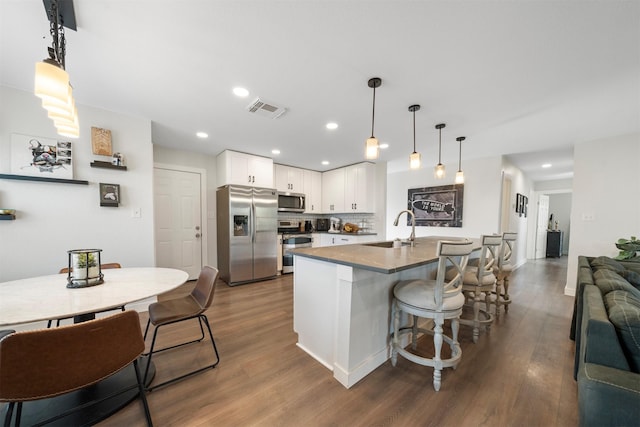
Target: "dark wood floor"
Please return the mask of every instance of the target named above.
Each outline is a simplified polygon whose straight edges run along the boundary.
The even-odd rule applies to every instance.
[[[493,426],[577,426],[577,389],[572,376],[573,342],[568,339],[573,298],[563,295],[566,273],[566,257],[561,259],[531,261],[513,273],[511,291],[513,302],[509,311],[474,345],[468,327],[461,328],[462,361],[457,370],[444,370],[441,391],[435,392],[432,386],[432,369],[414,364],[400,357],[395,369],[388,361],[349,390],[333,380],[332,373],[295,346],[296,336],[292,329],[292,275],[274,280],[230,288],[223,283],[218,284],[213,305],[208,314],[221,356],[221,361],[217,368],[173,385],[152,392],[147,396],[156,426]],[[210,356],[211,346],[196,344],[186,349],[168,352],[157,357],[158,379],[174,374],[185,365],[193,366]],[[145,426],[140,402],[136,401],[104,422],[100,426]],[[196,325],[181,324],[174,328],[167,341],[192,334]]]

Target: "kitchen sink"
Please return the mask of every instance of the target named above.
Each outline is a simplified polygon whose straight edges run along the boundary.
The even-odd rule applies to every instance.
[[[388,248],[392,248],[393,246],[393,241],[383,241],[381,242],[363,243],[363,245],[368,246],[377,247]],[[403,246],[410,246],[411,242],[406,241],[402,241],[401,244]]]

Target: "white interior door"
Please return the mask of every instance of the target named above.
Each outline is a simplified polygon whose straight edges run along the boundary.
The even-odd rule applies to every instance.
[[[197,173],[157,168],[154,168],[154,203],[156,262],[157,267],[164,267],[181,269],[189,274],[189,280],[197,279],[202,267],[202,230],[201,207],[201,175]]]
[[[546,258],[546,242],[549,214],[549,195],[539,195],[538,206],[536,232],[536,237],[535,258]]]

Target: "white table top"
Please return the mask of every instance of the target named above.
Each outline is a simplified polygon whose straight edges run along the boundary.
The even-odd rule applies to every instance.
[[[96,312],[110,308],[145,299],[174,289],[187,281],[189,275],[181,270],[165,268],[123,268],[102,270],[104,277],[104,283],[100,285],[73,289],[67,288],[67,274],[56,274],[0,283],[0,327],[45,320],[70,317],[77,315]]]

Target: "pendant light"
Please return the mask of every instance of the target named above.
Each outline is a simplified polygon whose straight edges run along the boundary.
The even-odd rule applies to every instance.
[[[466,138],[462,136],[455,139],[459,142],[459,166],[458,170],[456,174],[455,181],[456,184],[463,184],[464,182],[464,176],[463,172],[461,168],[461,144]]]
[[[373,160],[378,159],[379,155],[379,145],[377,140],[374,135],[375,108],[375,89],[381,86],[381,79],[376,77],[368,80],[368,86],[373,89],[373,97],[372,120],[372,126],[371,137],[366,140],[365,147],[365,158],[368,160]]]
[[[415,124],[415,112],[420,110],[420,105],[412,105],[408,108],[413,114],[413,151],[410,156],[410,169],[419,169],[421,165],[421,155],[416,152],[416,147]]]
[[[438,163],[435,168],[434,170],[435,178],[438,179],[443,179],[445,176],[445,167],[441,162],[441,129],[445,127],[447,125],[443,123],[435,125],[437,126],[434,127],[439,130],[439,158]]]
[[[53,121],[60,135],[77,138],[79,134],[79,128],[77,112],[68,74],[65,70],[66,41],[64,27],[75,29],[75,17],[72,1],[66,2],[63,10],[59,4],[59,0],[51,0],[48,8],[45,0],[45,8],[50,24],[50,33],[53,39],[52,46],[48,48],[49,57],[40,62],[36,63],[35,72],[34,92],[37,97],[41,98],[43,107],[48,111],[48,115]]]

